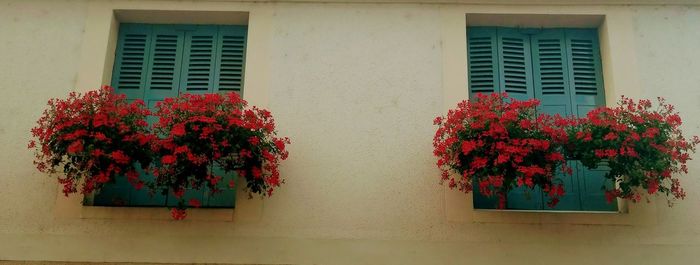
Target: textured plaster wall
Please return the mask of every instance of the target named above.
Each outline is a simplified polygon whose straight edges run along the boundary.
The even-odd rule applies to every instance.
[[[638,52],[638,66],[640,73],[640,96],[650,98],[660,96],[665,98],[676,106],[685,120],[684,128],[688,134],[700,135],[700,69],[700,52],[696,51],[700,41],[700,9],[694,8],[647,8],[635,12],[636,37],[638,41],[634,44]],[[659,207],[659,223],[678,230],[685,230],[696,239],[700,237],[700,230],[688,228],[697,224],[700,219],[700,212],[697,207],[700,200],[700,179],[700,157],[696,156],[696,160],[691,165],[692,170],[685,185],[690,192],[689,200],[683,202],[671,208]]]
[[[469,9],[464,6],[404,4],[325,4],[321,3],[275,4],[245,4],[254,10],[269,12],[270,36],[267,58],[267,105],[275,115],[281,133],[292,138],[291,155],[281,168],[288,181],[275,196],[265,200],[259,219],[245,222],[106,219],[57,218],[55,212],[57,189],[55,181],[34,171],[31,152],[25,149],[31,128],[48,98],[64,96],[77,82],[88,1],[0,1],[0,169],[0,260],[30,260],[340,264],[459,264],[488,262],[492,264],[547,264],[557,262],[585,264],[633,263],[638,264],[693,263],[700,248],[700,179],[700,159],[691,163],[691,172],[684,182],[689,198],[670,209],[658,202],[648,225],[515,224],[511,223],[448,222],[444,188],[438,185],[438,176],[431,153],[432,119],[447,109],[443,87],[445,80],[445,58],[443,18],[446,9]],[[614,44],[636,50],[630,69],[635,73],[616,77],[639,76],[638,80],[615,80],[622,84],[640,84],[636,87],[615,87],[617,92],[638,97],[664,96],[677,106],[686,120],[686,133],[700,135],[700,88],[700,52],[700,8],[676,7],[583,7],[590,10],[606,9],[634,24],[633,42]],[[477,8],[499,13],[520,12],[520,8],[503,6]]]

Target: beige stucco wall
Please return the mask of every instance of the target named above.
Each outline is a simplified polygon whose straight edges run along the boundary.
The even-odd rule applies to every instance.
[[[466,196],[446,191],[438,182],[431,146],[434,129],[432,120],[466,95],[464,36],[465,13],[593,14],[605,17],[600,27],[608,101],[622,94],[648,98],[663,96],[678,107],[685,119],[687,134],[700,134],[700,51],[700,7],[666,6],[568,5],[502,6],[455,4],[283,3],[196,2],[50,1],[0,1],[0,169],[0,260],[191,262],[340,264],[509,264],[513,263],[534,264],[696,264],[700,241],[700,158],[690,164],[690,173],[683,182],[689,194],[686,200],[669,209],[662,203],[632,205],[629,211],[604,217],[593,214],[528,214],[497,213],[481,217],[468,207]],[[261,201],[240,201],[233,218],[181,221],[109,213],[97,215],[57,195],[56,181],[38,173],[32,166],[32,153],[26,149],[30,129],[48,98],[64,96],[70,89],[83,90],[100,84],[108,60],[109,32],[111,8],[248,11],[250,15],[250,44],[244,98],[273,110],[280,132],[293,140],[290,159],[283,163],[282,172],[288,181],[275,196]],[[83,214],[65,213],[77,209]]]

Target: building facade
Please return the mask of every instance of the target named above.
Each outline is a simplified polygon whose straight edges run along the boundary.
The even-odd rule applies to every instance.
[[[634,204],[621,201],[610,211],[569,210],[565,211],[506,211],[475,209],[471,196],[442,187],[432,152],[433,119],[469,97],[469,86],[475,87],[468,50],[471,28],[587,30],[593,34],[595,48],[601,104],[613,105],[621,95],[637,98],[664,97],[681,111],[687,135],[700,135],[700,51],[700,2],[688,0],[592,0],[498,1],[464,0],[372,1],[154,1],[84,0],[36,1],[0,0],[0,103],[3,125],[0,129],[0,239],[0,260],[21,261],[127,262],[263,264],[639,264],[696,264],[700,241],[700,178],[700,158],[689,163],[689,174],[682,178],[688,197],[669,209],[663,199]],[[286,181],[273,197],[252,200],[239,190],[234,208],[193,209],[185,221],[172,221],[166,207],[109,207],[84,204],[82,195],[63,196],[55,180],[38,172],[32,164],[33,152],[26,148],[32,128],[49,98],[63,97],[70,91],[84,91],[117,82],[117,72],[129,60],[119,56],[128,26],[139,25],[138,30],[188,25],[203,30],[235,28],[245,30],[245,52],[240,59],[242,69],[232,68],[231,84],[220,80],[217,87],[239,91],[248,103],[272,110],[280,133],[291,138],[290,158],[282,163],[281,172]],[[225,38],[220,39],[219,54],[225,54]]]

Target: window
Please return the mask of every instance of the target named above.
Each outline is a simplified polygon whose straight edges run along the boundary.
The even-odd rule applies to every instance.
[[[472,97],[477,93],[507,92],[511,97],[523,100],[537,97],[541,102],[541,111],[553,114],[584,116],[592,109],[605,104],[599,44],[596,29],[565,29],[561,28],[539,29],[491,27],[469,27],[467,33],[469,92]],[[603,211],[617,211],[617,204],[607,204],[602,187],[614,185],[605,179],[605,165],[593,170],[586,169],[578,161],[568,161],[573,169],[573,176],[561,175],[557,178],[565,184],[566,194],[556,207],[552,209],[546,206],[547,196],[538,189],[532,190],[525,187],[517,188],[507,194],[507,208],[525,210]],[[497,205],[497,198],[488,198],[479,194],[476,187],[474,195],[474,208],[491,209]]]
[[[173,25],[151,24],[131,24],[125,23],[120,25],[111,85],[117,92],[125,94],[129,100],[143,99],[149,108],[154,109],[157,102],[167,97],[174,97],[181,93],[193,93],[242,92],[247,30],[247,26],[221,25]],[[148,189],[135,190],[123,177],[105,187],[93,199],[93,205],[108,206],[177,206],[177,200],[170,194],[149,194]],[[192,198],[200,200],[203,207],[218,207],[233,208],[235,201],[235,189],[227,189],[213,196],[206,191],[187,190],[184,196],[185,202]],[[219,173],[225,177],[224,183],[234,176]],[[156,122],[150,117],[149,123]],[[146,179],[154,177],[147,174]]]

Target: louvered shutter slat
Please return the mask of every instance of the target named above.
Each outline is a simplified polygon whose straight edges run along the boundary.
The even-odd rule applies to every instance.
[[[470,28],[467,33],[468,39],[468,61],[469,65],[468,74],[470,98],[475,98],[475,94],[482,93],[486,94],[496,92],[499,88],[498,71],[497,48],[497,32],[495,28]]]
[[[151,41],[150,28],[135,24],[122,24],[120,28],[117,46],[115,53],[115,59],[111,86],[115,87],[116,92],[125,94],[129,100],[137,99],[142,99],[146,80],[146,69],[149,54],[148,50]]]
[[[569,83],[564,30],[556,29],[549,30],[543,30],[537,34],[532,36],[533,79],[534,81],[535,97],[540,100],[541,104],[540,109],[544,112],[550,114],[559,114],[563,116],[572,115],[570,93],[568,89]]]
[[[186,32],[184,55],[180,91],[183,93],[202,93],[213,92],[215,82],[214,78],[215,72],[215,64],[217,53],[216,45],[218,34],[218,30],[216,26],[203,26],[197,26],[195,30]]]
[[[153,42],[150,49],[152,55],[149,61],[148,74],[148,82],[146,88],[146,95],[145,99],[149,106],[155,106],[155,103],[162,100],[167,97],[174,97],[178,95],[179,80],[184,40],[184,33],[169,25],[153,25]]]
[[[243,26],[229,26],[220,28],[217,43],[218,56],[216,64],[215,79],[216,80],[215,91],[237,92],[240,93],[243,88],[243,82],[245,62],[245,50],[247,38],[247,28]]]
[[[572,96],[572,102],[574,105],[574,115],[581,117],[585,116],[587,112],[594,108],[605,104],[601,66],[599,45],[596,31],[583,29],[577,30],[566,30],[566,43],[567,55],[569,59],[568,66],[568,70],[571,81]]]
[[[499,71],[499,77],[501,86],[499,91],[508,93],[510,97],[522,100],[532,99],[534,95],[532,85],[532,79],[530,41],[529,35],[521,33],[518,29],[498,28],[498,35]]]

